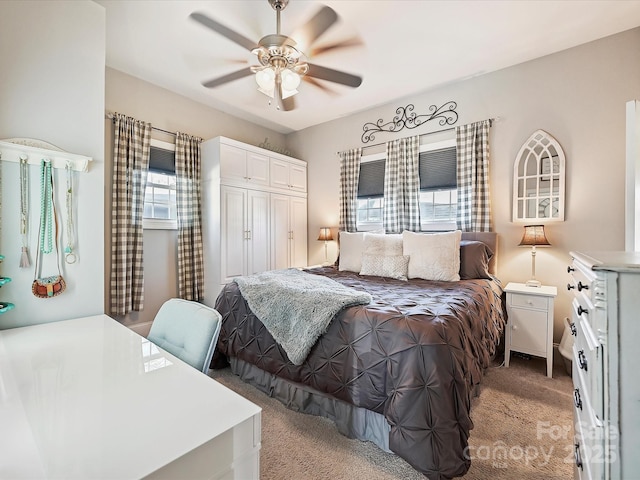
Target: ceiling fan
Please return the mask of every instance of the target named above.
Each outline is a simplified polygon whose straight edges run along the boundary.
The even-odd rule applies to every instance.
[[[280,13],[288,6],[289,0],[267,0],[276,13],[276,33],[264,36],[257,43],[202,13],[194,12],[189,16],[194,20],[255,54],[258,64],[203,82],[203,87],[212,88],[254,74],[258,85],[258,90],[273,99],[277,109],[286,111],[295,108],[293,95],[298,93],[297,89],[302,79],[319,87],[324,88],[316,79],[327,81],[356,88],[362,83],[362,77],[341,71],[309,63],[304,53],[297,49],[295,39],[281,34]],[[338,14],[328,6],[323,6],[294,36],[303,36],[309,46],[314,42],[338,20]],[[354,46],[360,44],[359,40],[352,39],[318,49],[319,52]]]

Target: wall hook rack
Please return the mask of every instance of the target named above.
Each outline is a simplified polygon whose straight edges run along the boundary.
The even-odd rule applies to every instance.
[[[11,138],[9,139],[0,140],[0,160],[4,161],[19,162],[26,159],[28,164],[33,165],[40,165],[41,159],[47,159],[51,161],[54,168],[65,169],[69,163],[72,169],[76,171],[84,172],[88,171],[88,164],[93,158],[67,152],[52,144],[37,139],[21,138]]]

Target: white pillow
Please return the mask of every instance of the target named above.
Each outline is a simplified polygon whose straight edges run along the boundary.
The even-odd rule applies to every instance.
[[[430,280],[447,281],[460,281],[460,249],[461,231],[457,230],[452,232],[425,234],[404,231],[402,235],[403,241],[403,254],[410,257],[408,268],[408,279],[419,278]]]
[[[362,264],[362,256],[364,244],[364,233],[352,233],[343,231],[339,231],[339,236],[340,247],[339,256],[339,271],[351,271],[356,273],[360,272]]]
[[[403,238],[401,234],[379,234],[365,233],[364,238],[364,254],[372,255],[393,256],[403,255]]]
[[[407,281],[407,269],[410,257],[402,255],[374,255],[376,254],[362,254],[362,268],[360,272],[361,275],[368,275],[386,277]]]

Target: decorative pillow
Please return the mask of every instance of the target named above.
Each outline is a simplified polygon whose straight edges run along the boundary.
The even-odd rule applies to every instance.
[[[409,257],[402,255],[388,255],[366,254],[362,254],[362,268],[359,274],[364,275],[387,277],[407,281],[407,269],[409,262]]]
[[[360,272],[362,264],[362,256],[364,244],[364,233],[352,233],[341,231],[339,234],[339,238],[340,248],[338,269],[341,271],[351,271],[356,273]]]
[[[461,230],[451,232],[424,234],[404,231],[402,235],[403,241],[403,253],[410,257],[408,268],[408,278],[418,278],[441,281],[460,281],[460,252]]]
[[[489,266],[489,261],[493,256],[493,252],[488,245],[480,241],[462,240],[460,243],[460,279],[490,279]]]
[[[403,240],[401,234],[381,234],[365,233],[364,238],[364,254],[372,255],[391,256],[403,255]]]

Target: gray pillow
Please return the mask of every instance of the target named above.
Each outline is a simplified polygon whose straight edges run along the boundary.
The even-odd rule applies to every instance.
[[[462,240],[460,243],[460,279],[491,279],[489,271],[489,262],[493,255],[493,251],[484,243],[480,241],[470,240]]]

